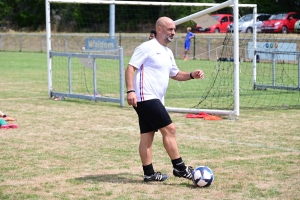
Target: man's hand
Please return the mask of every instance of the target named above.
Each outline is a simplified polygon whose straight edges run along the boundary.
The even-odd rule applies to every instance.
[[[135,93],[136,92],[129,92],[131,93],[127,93],[127,100],[128,104],[132,106],[137,107],[137,97]]]
[[[204,72],[201,70],[197,70],[193,72],[192,71],[192,76],[196,79],[204,79]]]

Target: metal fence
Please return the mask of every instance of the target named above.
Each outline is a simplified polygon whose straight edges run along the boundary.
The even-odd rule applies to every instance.
[[[16,34],[10,33],[0,33],[0,51],[7,51],[30,52],[47,52],[46,41],[46,34],[34,34],[20,33]],[[212,60],[216,59],[216,51],[222,47],[223,39],[224,41],[225,34],[221,34],[219,35],[214,35],[210,36],[204,35],[197,35],[194,39],[191,44],[191,48],[189,53],[191,58],[196,59],[205,59]],[[119,34],[114,37],[118,40],[120,46],[122,46],[124,50],[124,56],[131,56],[135,48],[140,44],[148,40],[148,35],[143,36],[135,34]],[[184,35],[182,34],[175,37],[174,41],[167,46],[173,51],[175,58],[183,58],[184,52]],[[68,46],[68,42],[69,38],[78,37],[78,41],[82,40],[82,46],[84,46],[83,41],[85,37],[92,36],[89,34],[52,34],[53,38],[54,36],[59,35],[64,37],[64,52],[74,51],[71,46]],[[109,34],[99,34],[97,35],[93,34],[93,36],[103,37],[109,37]],[[77,50],[80,51],[79,47]]]
[[[36,52],[47,52],[46,41],[46,34],[42,33],[41,34],[21,33],[0,33],[0,51]],[[221,56],[220,53],[226,34],[197,34],[191,43],[191,48],[189,54],[190,58],[208,60],[216,60]],[[124,56],[131,56],[135,48],[140,44],[148,40],[148,34],[144,35],[140,34],[119,33],[115,37],[118,41],[118,45],[123,47],[124,51]],[[68,40],[72,39],[73,41],[76,36],[80,47],[80,45],[84,46],[84,38],[91,36],[103,38],[107,38],[110,36],[105,33],[101,33],[97,34],[52,34],[52,37],[58,36],[60,37],[64,36],[64,41],[63,46],[64,52],[69,52],[80,51],[82,48],[73,49],[74,47],[68,45]],[[278,34],[274,36],[274,34],[258,34],[257,42],[292,42],[297,43],[297,51],[300,51],[300,39],[299,34],[290,34],[286,35],[282,34]],[[251,34],[240,34],[240,57],[241,61],[249,61],[253,58],[249,58],[249,44],[253,39]],[[183,58],[184,52],[184,34],[180,33],[176,35],[176,36],[173,42],[167,46],[173,51],[175,58]]]

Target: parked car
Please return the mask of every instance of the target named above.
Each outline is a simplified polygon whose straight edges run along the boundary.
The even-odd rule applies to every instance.
[[[195,32],[198,33],[225,33],[227,32],[227,28],[229,24],[233,22],[233,16],[230,14],[214,14],[210,16],[212,17],[219,22],[218,24],[211,26],[207,28],[202,28],[201,25],[197,25],[195,29]]]
[[[295,23],[294,28],[294,32],[296,33],[300,33],[300,20],[299,20]]]
[[[249,33],[253,33],[253,14],[247,14],[240,18],[238,24],[239,22],[239,32],[245,33],[245,32]],[[264,21],[268,20],[270,18],[271,14],[259,13],[258,12],[256,20],[256,24],[257,32],[261,32],[261,27]],[[233,32],[233,23],[231,23],[228,28],[228,32]]]
[[[298,21],[300,18],[300,14],[296,12],[289,12],[287,13],[281,13],[273,15],[267,20],[265,21],[264,22],[261,28],[262,32],[286,33],[290,32],[294,32],[294,26],[297,20]]]

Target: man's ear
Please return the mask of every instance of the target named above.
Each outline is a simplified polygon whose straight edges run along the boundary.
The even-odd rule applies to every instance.
[[[157,33],[160,33],[162,30],[161,26],[157,26]]]

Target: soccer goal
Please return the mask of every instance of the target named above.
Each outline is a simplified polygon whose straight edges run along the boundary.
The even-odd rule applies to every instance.
[[[46,0],[46,8],[48,63],[49,97],[57,96],[105,101],[119,102],[122,107],[124,103],[124,69],[135,47],[147,40],[149,31],[155,28],[155,23],[159,16],[168,16],[175,21],[178,31],[184,33],[187,26],[195,26],[194,19],[195,19],[226,7],[232,7],[234,20],[238,22],[238,8],[243,6],[256,8],[256,5],[239,5],[237,0],[230,0],[220,4],[201,3],[122,1],[76,0]],[[239,116],[239,43],[238,24],[234,24],[234,43],[230,50],[235,65],[231,71],[234,77],[230,89],[230,98],[232,102],[230,106],[224,104],[216,109],[209,106],[197,106],[197,102],[203,98],[204,88],[210,88],[209,82],[201,85],[200,81],[187,83],[175,83],[171,82],[165,98],[165,105],[169,111],[197,113],[203,111],[215,114],[222,114]],[[190,71],[201,67],[201,63],[196,56],[194,61],[188,64],[178,61],[179,68]],[[183,45],[182,36],[178,36],[175,42],[169,46],[174,52],[182,51]],[[182,7],[189,8],[182,11],[187,16],[179,19],[176,14]],[[216,62],[212,61],[208,64],[210,69],[216,67]],[[215,105],[220,101],[215,99],[211,101],[211,105]],[[224,52],[224,45],[220,45]],[[208,94],[204,99],[208,101]],[[219,95],[220,100],[222,95]]]
[[[185,71],[192,71],[196,69],[202,69],[205,73],[205,79],[182,82],[170,80],[164,103],[169,111],[195,113],[203,111],[212,114],[222,114],[239,117],[241,108],[257,109],[298,108],[300,99],[299,92],[300,78],[299,49],[300,43],[299,34],[276,34],[264,33],[256,34],[256,23],[253,23],[253,34],[245,33],[239,33],[238,24],[233,22],[234,31],[226,34],[213,34],[207,35],[197,34],[192,44],[193,58],[187,61],[182,60],[185,31],[188,26],[195,28],[197,19],[225,8],[233,15],[236,23],[240,19],[239,9],[250,9],[254,20],[257,15],[257,8],[255,4],[238,4],[238,0],[230,0],[220,4],[172,2],[116,1],[84,0],[46,0],[48,79],[49,97],[77,98],[118,103],[124,107],[124,69],[127,65],[135,47],[148,40],[150,30],[154,29],[156,20],[163,15],[174,19],[177,26],[177,31],[174,41],[168,46],[174,53],[178,67]]]

